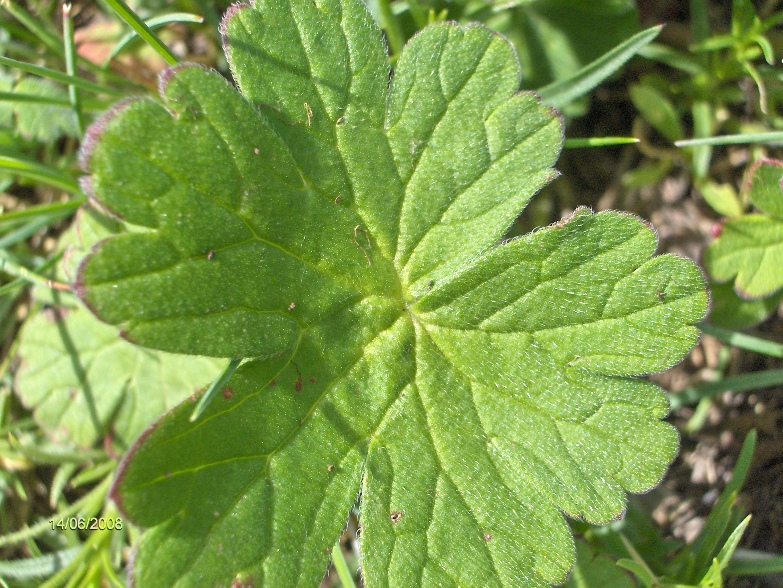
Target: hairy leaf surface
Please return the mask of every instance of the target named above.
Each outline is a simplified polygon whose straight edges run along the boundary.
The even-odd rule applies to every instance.
[[[652,257],[657,241],[652,229],[633,216],[580,210],[560,223],[503,245],[496,245],[534,193],[550,180],[562,140],[561,120],[531,94],[517,94],[520,67],[508,42],[481,26],[432,25],[411,40],[399,57],[391,84],[381,37],[360,0],[268,0],[230,9],[223,23],[224,44],[240,93],[215,74],[190,65],[167,71],[161,82],[162,104],[145,99],[122,105],[95,126],[85,156],[89,190],[107,207],[144,230],[108,240],[81,266],[78,289],[89,305],[138,344],[171,351],[246,359],[197,423],[189,420],[194,400],[185,401],[142,436],[123,464],[113,495],[130,518],[149,529],[140,542],[133,572],[137,586],[318,586],[334,543],[361,488],[362,562],[367,586],[540,586],[564,581],[574,558],[574,544],[562,513],[604,523],[623,512],[626,491],[642,492],[658,482],[677,449],[676,432],[660,420],[669,410],[661,389],[637,376],[677,363],[697,340],[693,323],[705,314],[706,294],[702,277],[693,263],[674,256]]]

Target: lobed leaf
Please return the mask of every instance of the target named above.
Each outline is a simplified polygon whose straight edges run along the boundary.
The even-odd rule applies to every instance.
[[[366,586],[538,586],[564,581],[574,558],[574,543],[562,513],[604,523],[623,512],[626,491],[641,492],[658,482],[677,449],[676,432],[660,420],[669,410],[661,389],[634,376],[672,366],[694,345],[707,300],[703,279],[693,263],[673,256],[654,257],[656,234],[635,216],[579,210],[569,220],[498,247],[497,243],[533,194],[556,175],[552,168],[562,142],[561,122],[530,94],[518,94],[519,67],[510,44],[481,26],[432,25],[411,40],[399,57],[391,84],[379,32],[359,0],[268,0],[229,9],[222,27],[227,55],[241,94],[215,74],[193,66],[174,67],[161,78],[162,104],[144,99],[119,106],[90,130],[85,186],[102,204],[142,230],[103,242],[79,270],[78,292],[99,315],[141,345],[172,351],[246,359],[196,423],[189,421],[196,399],[187,400],[145,432],[124,460],[112,494],[129,518],[151,529],[141,538],[132,573],[137,586],[267,585],[317,586],[332,548],[361,487],[362,560]]]
[[[742,296],[752,299],[764,297],[774,293],[783,287],[783,200],[783,163],[775,160],[761,160],[751,167],[749,197],[751,201],[763,214],[750,214],[724,222],[719,238],[709,245],[704,256],[704,265],[717,282],[734,279],[736,291]]]

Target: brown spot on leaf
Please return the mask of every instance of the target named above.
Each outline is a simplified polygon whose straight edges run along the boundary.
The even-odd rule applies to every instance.
[[[294,386],[295,392],[300,392],[302,389],[302,377],[301,375],[296,378]]]
[[[361,228],[361,225],[356,225],[354,228],[354,236],[353,236],[355,244],[361,249],[368,263],[368,265],[372,265],[371,260],[367,251],[360,243],[357,237],[358,231],[363,233],[367,243],[367,248],[370,249],[372,248],[370,240],[368,234],[366,230]]]
[[[227,387],[222,390],[222,394],[225,400],[231,400],[234,394],[232,389],[229,387]]]
[[[312,384],[316,383],[316,379],[313,377],[312,376],[309,380],[310,383]]]
[[[313,115],[313,112],[309,104],[305,102],[304,105],[307,117],[306,124],[308,127],[311,126],[312,119]]]
[[[274,379],[269,382],[269,387],[275,387],[276,385],[276,381]]]
[[[390,513],[390,519],[393,524],[398,522],[402,519],[403,515],[403,513],[399,511],[394,511]]]

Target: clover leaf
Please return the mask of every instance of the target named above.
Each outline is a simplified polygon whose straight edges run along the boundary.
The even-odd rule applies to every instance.
[[[783,211],[783,162],[770,159],[762,159],[752,166],[749,176],[749,199],[761,213],[749,214],[728,220],[724,223],[719,237],[709,245],[704,254],[704,263],[710,274],[720,283],[734,278],[735,291],[743,297],[753,299],[768,296],[783,288]]]
[[[148,530],[139,543],[132,573],[137,586],[317,586],[326,568],[330,550],[360,492],[362,563],[366,586],[540,586],[565,580],[574,558],[574,544],[563,514],[606,523],[624,511],[625,491],[642,492],[659,481],[678,448],[675,430],[660,420],[669,410],[663,391],[637,375],[665,369],[681,359],[698,338],[693,323],[705,314],[706,286],[695,264],[672,255],[652,257],[657,244],[654,230],[632,215],[580,209],[561,223],[498,246],[499,241],[534,193],[550,180],[562,140],[561,120],[531,94],[516,94],[521,72],[510,44],[484,27],[437,23],[413,37],[397,60],[391,82],[381,35],[360,0],[262,0],[230,9],[223,22],[224,42],[239,93],[217,74],[194,66],[178,66],[161,77],[162,104],[144,99],[120,105],[93,127],[85,154],[86,187],[102,204],[141,230],[106,240],[81,267],[77,291],[99,315],[141,345],[165,350],[245,360],[198,421],[190,422],[194,399],[185,402],[143,433],[123,463],[112,493],[124,513]]]

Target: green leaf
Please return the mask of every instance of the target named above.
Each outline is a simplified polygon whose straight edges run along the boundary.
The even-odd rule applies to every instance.
[[[755,9],[751,0],[733,0],[732,7],[732,35],[738,39],[742,38],[750,31],[759,25],[759,21],[756,15]]]
[[[743,329],[758,324],[768,317],[783,301],[783,290],[767,297],[753,300],[742,298],[736,293],[731,283],[723,284],[710,283],[710,289],[712,300],[709,317],[710,322],[721,327],[732,329]]]
[[[708,246],[704,254],[704,264],[711,276],[720,283],[734,278],[734,287],[738,294],[744,298],[761,298],[772,294],[783,287],[783,274],[780,270],[783,265],[783,221],[759,214],[749,214],[738,218],[730,219],[724,223],[720,236]]]
[[[775,160],[762,160],[751,167],[749,196],[751,201],[761,211],[771,216],[752,214],[728,220],[723,226],[719,238],[709,245],[704,256],[705,266],[717,282],[724,282],[731,279],[735,279],[735,288],[741,296],[753,299],[768,296],[783,288],[783,184],[783,163]]]
[[[77,290],[102,318],[145,347],[244,360],[229,381],[230,392],[212,401],[196,422],[189,421],[198,398],[187,400],[142,435],[122,466],[112,494],[129,518],[150,529],[138,544],[133,573],[135,586],[212,585],[318,586],[331,550],[361,487],[362,567],[367,586],[540,586],[565,580],[575,552],[563,513],[605,523],[623,511],[626,491],[642,492],[659,481],[678,448],[675,430],[660,420],[669,410],[661,389],[634,376],[664,369],[681,359],[698,338],[693,323],[705,314],[706,288],[695,264],[674,256],[652,257],[657,243],[653,230],[632,215],[579,211],[559,224],[498,247],[498,242],[534,193],[550,179],[563,136],[559,117],[529,94],[517,94],[520,71],[511,45],[484,27],[438,23],[417,34],[400,54],[391,84],[381,36],[360,0],[271,0],[230,9],[223,24],[224,43],[241,95],[216,74],[186,65],[163,74],[162,104],[142,99],[117,108],[90,130],[84,161],[91,174],[84,186],[106,207],[141,229],[104,241],[80,268]]]
[[[79,133],[75,114],[70,107],[29,103],[15,103],[14,108],[17,119],[16,126],[17,130],[23,137],[43,142],[52,142],[63,136],[79,137]],[[67,94],[50,81],[31,78],[24,78],[16,84],[14,91],[23,94],[28,94],[52,98],[67,98]]]
[[[783,220],[783,161],[768,159],[761,159],[752,166],[750,174],[750,180],[749,199],[761,212],[777,219]]]
[[[597,553],[584,541],[576,541],[576,563],[569,579],[562,588],[634,588],[635,584],[616,564],[611,558]]]
[[[673,104],[666,96],[651,85],[635,84],[630,87],[631,100],[647,122],[651,125],[667,139],[672,142],[682,139],[684,135],[679,116]]]
[[[731,218],[739,217],[744,213],[743,206],[735,189],[731,184],[719,184],[710,181],[706,181],[701,184],[699,188],[705,201],[718,213]]]
[[[614,73],[642,48],[654,40],[661,31],[662,26],[655,26],[635,34],[567,78],[552,83],[538,90],[544,103],[560,108],[588,92]]]
[[[503,8],[517,4],[512,26],[507,27],[512,38],[519,51],[525,77],[524,84],[526,88],[537,88],[568,77],[638,32],[639,15],[632,0],[595,0],[591,2],[574,3],[567,0],[523,0],[519,2],[505,2],[501,0],[495,3]]]
[[[779,573],[783,573],[783,556],[764,552],[746,549],[737,549],[734,554],[729,563],[726,570],[727,574],[740,576],[747,575],[762,575]]]
[[[72,442],[84,447],[91,446],[110,430],[118,443],[127,446],[156,418],[208,383],[219,371],[221,362],[212,359],[180,356],[138,348],[119,337],[116,328],[103,324],[64,293],[62,304],[39,313],[27,320],[21,333],[18,353],[21,363],[15,382],[16,392],[27,407],[33,410],[37,421],[58,444]],[[78,246],[68,248],[65,265],[75,266],[97,239],[112,234],[85,212],[64,237],[65,242],[81,241]]]

